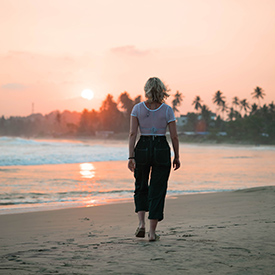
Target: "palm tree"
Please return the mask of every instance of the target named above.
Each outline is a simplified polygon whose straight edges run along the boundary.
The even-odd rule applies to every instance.
[[[241,118],[241,116],[239,112],[232,107],[231,107],[228,113],[228,117],[230,121],[235,120],[239,118]]]
[[[215,94],[213,98],[213,103],[218,105],[219,106],[223,105],[221,104],[225,101],[225,97],[221,94],[223,93],[218,90]]]
[[[183,97],[182,93],[181,93],[178,91],[177,91],[172,102],[172,108],[174,112],[179,112],[179,110],[177,108],[178,104],[180,107],[182,100],[183,102]]]
[[[192,104],[193,105],[194,105],[195,110],[201,109],[202,107],[201,102],[202,104],[202,101],[200,97],[201,96],[196,96]]]
[[[272,114],[273,113],[275,112],[275,106],[273,100],[269,105],[269,110]]]
[[[129,95],[126,91],[123,93],[121,93],[118,100],[121,105],[122,109],[124,109],[127,113],[128,116],[130,114],[134,104],[132,99],[131,99]]]
[[[243,110],[244,108],[245,114],[246,114],[248,110],[249,108],[250,110],[249,102],[248,104],[247,99],[244,99],[240,101],[240,105]]]
[[[251,111],[250,114],[253,115],[257,112],[258,108],[258,106],[255,102],[251,107]]]
[[[232,101],[232,105],[233,109],[235,105],[236,109],[240,104],[240,101],[238,97],[236,96],[235,96]]]
[[[228,109],[228,107],[225,101],[222,101],[221,110],[221,111],[223,115],[224,118],[224,111],[225,113]]]
[[[105,131],[112,131],[116,132],[120,130],[122,126],[121,121],[123,115],[118,108],[117,104],[114,100],[112,95],[108,94],[105,99],[102,103],[100,109],[100,121],[101,129]]]
[[[219,110],[223,109],[222,113],[223,111],[224,113],[225,101],[225,97],[221,94],[223,93],[218,90],[214,95],[213,99],[213,103],[217,105],[217,109]]]
[[[267,105],[265,103],[262,107],[264,113],[268,113],[268,109],[269,109]]]
[[[141,96],[139,95],[135,98],[134,99],[134,105],[141,102]]]
[[[229,112],[228,115],[229,120],[232,121],[235,117],[235,111],[233,107],[231,107]]]
[[[265,94],[262,88],[261,88],[257,86],[254,90],[255,91],[251,93],[253,96],[253,98],[257,98],[258,99],[259,107],[261,107],[260,102],[260,98],[263,99],[265,95]]]

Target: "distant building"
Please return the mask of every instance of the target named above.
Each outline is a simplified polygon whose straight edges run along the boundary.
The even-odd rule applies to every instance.
[[[176,118],[177,128],[180,134],[189,135],[199,135],[203,135],[208,134],[207,130],[208,126],[213,127],[215,126],[216,114],[212,112],[209,113],[210,117],[210,121],[206,122],[203,118],[201,114],[189,113],[186,115],[180,115],[180,116]],[[192,120],[190,126],[189,124],[188,130],[190,127],[194,129],[195,132],[189,131],[190,132],[183,131],[185,132],[180,132],[184,129],[185,130],[188,128],[184,127],[188,124],[190,118]]]
[[[180,115],[180,117],[176,117],[176,122],[178,127],[180,127],[185,126],[188,122],[188,116],[186,115]],[[216,114],[212,112],[211,111],[210,117],[211,121],[217,120],[216,119]],[[199,122],[202,118],[201,114],[200,113],[197,117],[197,119]]]
[[[210,115],[210,119],[213,120],[211,121],[216,120],[216,113],[211,112]],[[202,119],[202,115],[200,113],[198,116],[198,120],[201,120]]]
[[[187,115],[179,115],[181,116],[176,118],[176,122],[178,127],[181,127],[186,125],[188,121],[188,119]]]

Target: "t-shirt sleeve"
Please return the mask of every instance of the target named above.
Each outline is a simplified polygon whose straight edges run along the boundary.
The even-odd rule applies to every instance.
[[[167,123],[169,123],[173,121],[177,121],[176,120],[173,110],[169,105],[166,112],[166,117]]]
[[[136,104],[133,108],[131,114],[131,116],[138,117],[138,104]]]

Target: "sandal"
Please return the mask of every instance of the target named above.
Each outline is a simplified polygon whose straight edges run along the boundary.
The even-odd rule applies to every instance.
[[[149,238],[149,242],[159,241],[160,240],[160,236],[156,234],[155,233],[155,238],[154,239],[150,239]],[[148,237],[150,238],[150,236],[148,233]]]
[[[140,228],[138,227],[135,233],[135,236],[140,238],[144,238],[145,236],[145,228]]]

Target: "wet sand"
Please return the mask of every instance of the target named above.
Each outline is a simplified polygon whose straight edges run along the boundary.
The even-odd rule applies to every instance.
[[[155,274],[274,274],[275,266],[275,187],[260,187],[240,191],[181,196],[167,199],[164,219],[157,228],[161,238],[159,242],[148,242],[148,238],[141,239],[134,236],[137,224],[137,218],[134,209],[133,203],[126,203],[100,206],[18,214],[0,215],[0,274]]]

